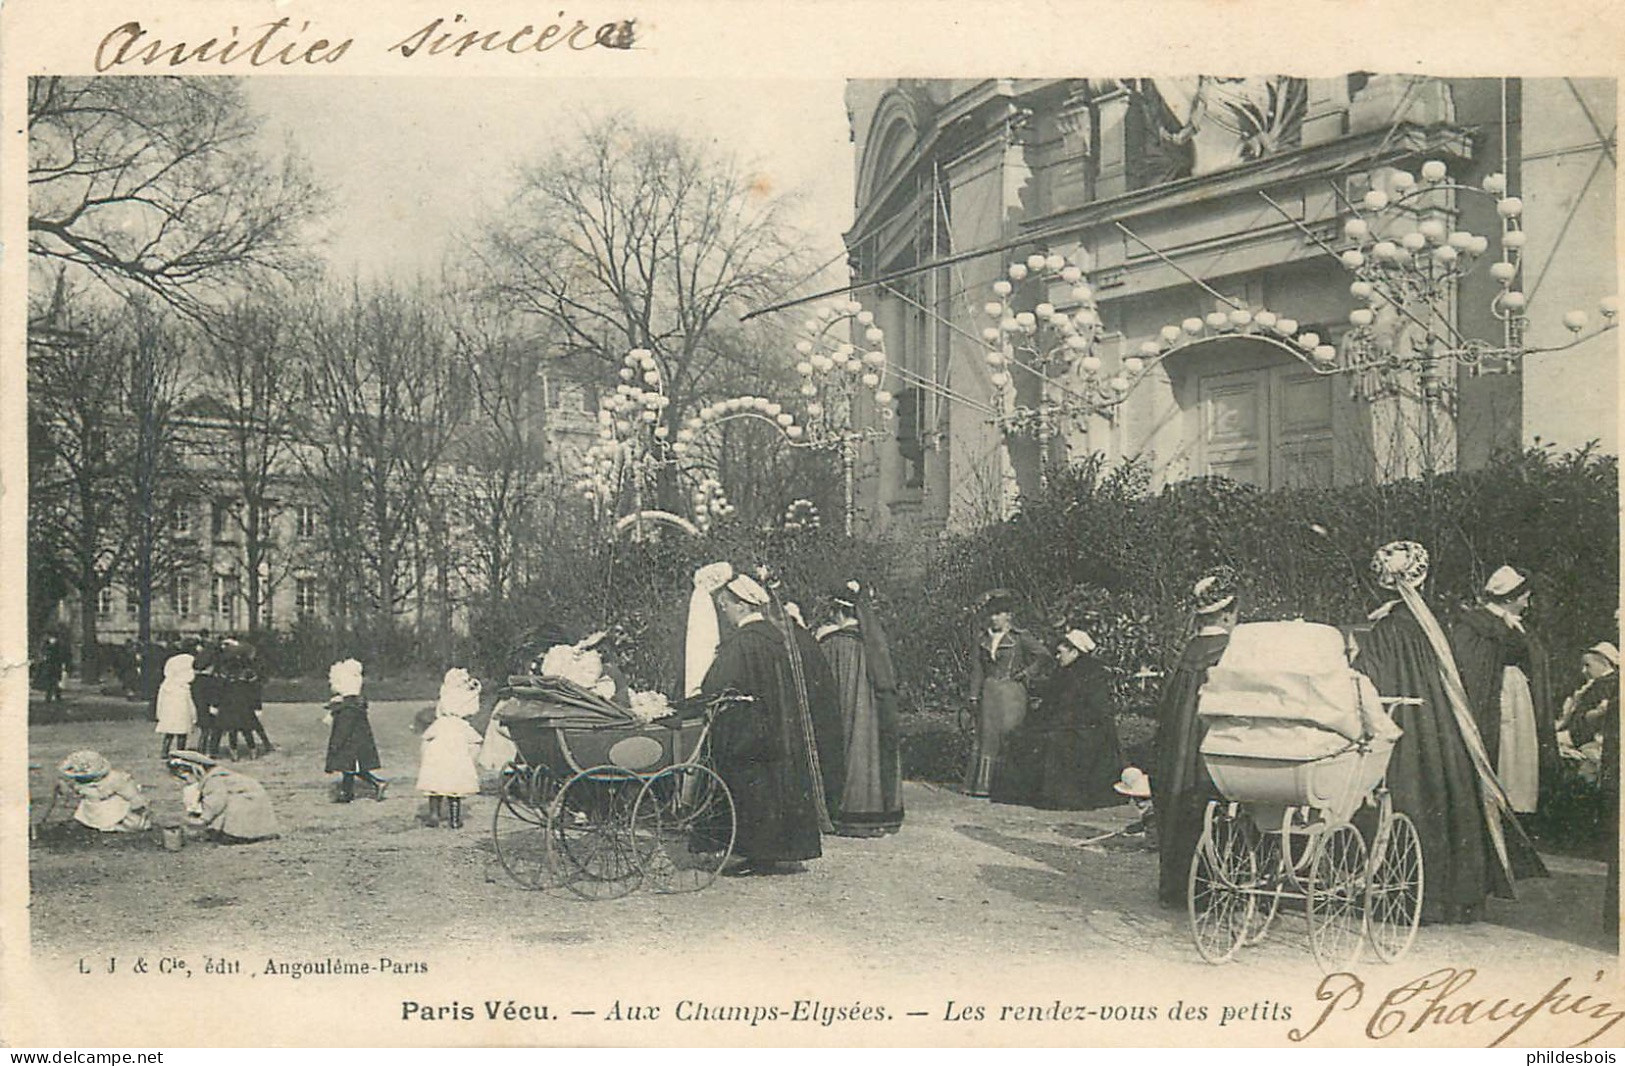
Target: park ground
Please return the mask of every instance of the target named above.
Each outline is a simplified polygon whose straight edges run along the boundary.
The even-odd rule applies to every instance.
[[[1097,838],[1134,820],[1131,806],[1088,812],[1049,812],[989,804],[932,784],[908,782],[903,832],[878,840],[826,838],[824,856],[794,876],[719,880],[703,891],[682,896],[637,892],[619,900],[587,902],[559,892],[526,892],[510,881],[495,860],[490,828],[495,800],[489,794],[466,801],[465,828],[424,826],[425,802],[413,792],[418,742],[411,725],[422,701],[385,701],[373,705],[372,718],[392,790],[383,802],[331,803],[332,779],[321,772],[326,736],[320,704],[272,703],[263,714],[277,751],[236,767],[259,778],[271,793],[285,833],[275,841],[227,848],[195,839],[179,851],[164,851],[159,834],[99,835],[75,831],[58,806],[30,846],[30,916],[34,963],[57,973],[112,956],[243,958],[251,971],[270,958],[546,959],[548,972],[602,973],[635,958],[747,958],[766,968],[801,966],[810,955],[851,982],[970,982],[1016,962],[1024,972],[1111,974],[1182,971],[1212,987],[1214,973],[1245,982],[1293,973],[1314,980],[1300,915],[1284,915],[1269,939],[1220,971],[1197,961],[1183,915],[1155,904],[1156,856],[1139,837]],[[1588,972],[1613,968],[1614,952],[1600,930],[1604,873],[1601,863],[1551,855],[1552,878],[1523,884],[1518,902],[1492,901],[1489,922],[1469,927],[1424,927],[1405,967],[1418,973],[1461,960],[1512,970],[1557,962]],[[73,749],[96,748],[133,774],[151,796],[158,822],[181,820],[180,793],[161,768],[153,725],[137,712],[120,720],[78,720],[71,699],[56,721],[31,725],[29,758],[34,820],[44,817],[56,762]]]

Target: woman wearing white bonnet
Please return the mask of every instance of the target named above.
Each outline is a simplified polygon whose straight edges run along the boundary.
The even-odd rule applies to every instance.
[[[1529,578],[1512,567],[1503,565],[1490,575],[1475,606],[1462,612],[1450,632],[1452,649],[1488,755],[1518,814],[1531,815],[1555,782],[1558,759],[1549,659],[1544,647],[1527,626],[1526,612],[1532,598]]]
[[[1378,585],[1395,596],[1374,613],[1372,630],[1363,639],[1355,666],[1370,677],[1403,732],[1390,757],[1386,780],[1395,809],[1410,816],[1419,835],[1427,877],[1422,917],[1424,922],[1472,922],[1482,919],[1488,894],[1512,898],[1515,878],[1545,875],[1545,869],[1511,814],[1509,801],[1490,765],[1448,641],[1420,591],[1428,576],[1430,560],[1425,547],[1413,541],[1394,541],[1376,550],[1371,567]]]

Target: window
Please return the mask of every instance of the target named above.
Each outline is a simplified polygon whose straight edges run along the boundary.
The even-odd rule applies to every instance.
[[[138,616],[140,608],[140,595],[133,589],[127,589],[125,593],[125,613],[126,617],[133,618]]]
[[[235,628],[235,610],[237,602],[238,583],[236,578],[224,575],[213,575],[211,583],[211,614],[218,619],[221,625],[228,630]]]
[[[319,611],[320,593],[317,580],[313,578],[298,578],[296,585],[296,611],[300,618],[310,618],[315,616]]]
[[[171,601],[171,611],[178,618],[190,617],[193,611],[193,591],[189,576],[181,575],[176,578],[172,586]]]
[[[180,500],[173,505],[171,516],[172,534],[178,538],[185,538],[193,535],[193,504],[191,500]]]
[[[97,617],[103,619],[107,619],[111,617],[113,609],[113,590],[109,587],[104,587],[97,591]]]
[[[923,390],[916,388],[906,388],[899,391],[896,398],[897,408],[896,430],[899,452],[903,462],[903,476],[905,488],[919,488],[923,486],[925,455],[923,428],[925,413],[925,395]]]
[[[238,501],[230,499],[220,499],[213,502],[211,514],[211,538],[217,542],[236,542],[241,528]]]
[[[318,508],[311,504],[299,504],[296,510],[296,536],[300,539],[313,539],[318,535],[319,523],[319,515]]]

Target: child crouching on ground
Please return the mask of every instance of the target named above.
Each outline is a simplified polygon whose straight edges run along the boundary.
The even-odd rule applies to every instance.
[[[479,786],[477,759],[482,741],[481,735],[466,721],[479,710],[480,683],[461,668],[453,668],[446,673],[435,710],[436,717],[423,733],[417,790],[429,796],[429,812],[426,825],[439,825],[443,804],[448,826],[454,829],[462,827],[462,797],[478,794]]]
[[[126,771],[115,769],[102,754],[88,749],[71,753],[59,766],[59,790],[78,801],[73,817],[78,823],[101,832],[139,832],[150,828],[150,805],[140,787]]]
[[[329,679],[333,695],[328,703],[326,720],[332,724],[325,766],[326,772],[343,774],[333,802],[346,803],[353,801],[355,780],[358,776],[374,787],[376,800],[383,801],[388,783],[372,773],[382,765],[367,713],[368,703],[361,695],[363,681],[363,666],[358,660],[350,659],[335,664],[330,668]]]

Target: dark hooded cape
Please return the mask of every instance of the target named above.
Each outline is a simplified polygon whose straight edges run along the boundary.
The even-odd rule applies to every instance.
[[[1078,810],[1123,804],[1123,797],[1114,790],[1124,765],[1113,712],[1113,703],[1107,671],[1098,661],[1085,656],[1055,670],[1039,694],[1041,700],[1007,742],[1006,755],[994,779],[990,798],[996,802],[1020,804],[1045,809]]]
[[[334,697],[326,707],[332,718],[332,723],[325,766],[326,773],[341,772],[350,773],[378,769],[382,764],[370,724],[366,698],[359,696]]]
[[[1159,836],[1159,899],[1168,906],[1182,906],[1187,898],[1189,870],[1195,847],[1201,835],[1204,810],[1208,801],[1217,795],[1199,752],[1204,729],[1196,714],[1198,697],[1209,669],[1218,662],[1229,642],[1229,633],[1199,634],[1191,639],[1173,671],[1165,679],[1157,713],[1156,764],[1150,778]]]
[[[787,618],[786,625],[794,635],[800,655],[808,705],[827,810],[832,822],[838,819],[840,799],[846,775],[843,715],[838,686],[830,664],[816,638],[802,626]]]
[[[1480,606],[1464,611],[1450,631],[1450,643],[1472,712],[1492,766],[1499,766],[1501,695],[1505,666],[1519,667],[1528,679],[1534,704],[1541,796],[1545,797],[1556,781],[1558,759],[1548,657],[1543,646],[1532,635],[1511,628],[1501,618]]]
[[[812,767],[806,754],[811,738],[804,735],[791,668],[782,632],[764,620],[755,620],[725,636],[701,687],[707,699],[731,689],[752,697],[754,702],[726,709],[717,720],[712,738],[714,767],[732,791],[737,817],[736,854],[758,863],[797,861],[821,856],[820,813],[815,799]]]
[[[840,800],[836,823],[837,833],[858,833],[898,829],[903,819],[896,691],[882,688],[869,661],[865,635],[855,626],[828,631],[818,642],[830,664],[842,710],[845,747],[845,775],[837,793]]]
[[[1451,708],[1435,652],[1420,624],[1404,604],[1396,604],[1362,637],[1355,667],[1370,677],[1381,696],[1420,699],[1421,704],[1394,704],[1389,713],[1403,732],[1391,753],[1386,779],[1395,810],[1408,814],[1415,824],[1422,849],[1425,883],[1422,919],[1427,922],[1459,922],[1480,920],[1487,894],[1510,898],[1514,895],[1495,854],[1486,825],[1479,780]],[[1508,831],[1505,838],[1514,876],[1545,876],[1544,866],[1520,832]]]

